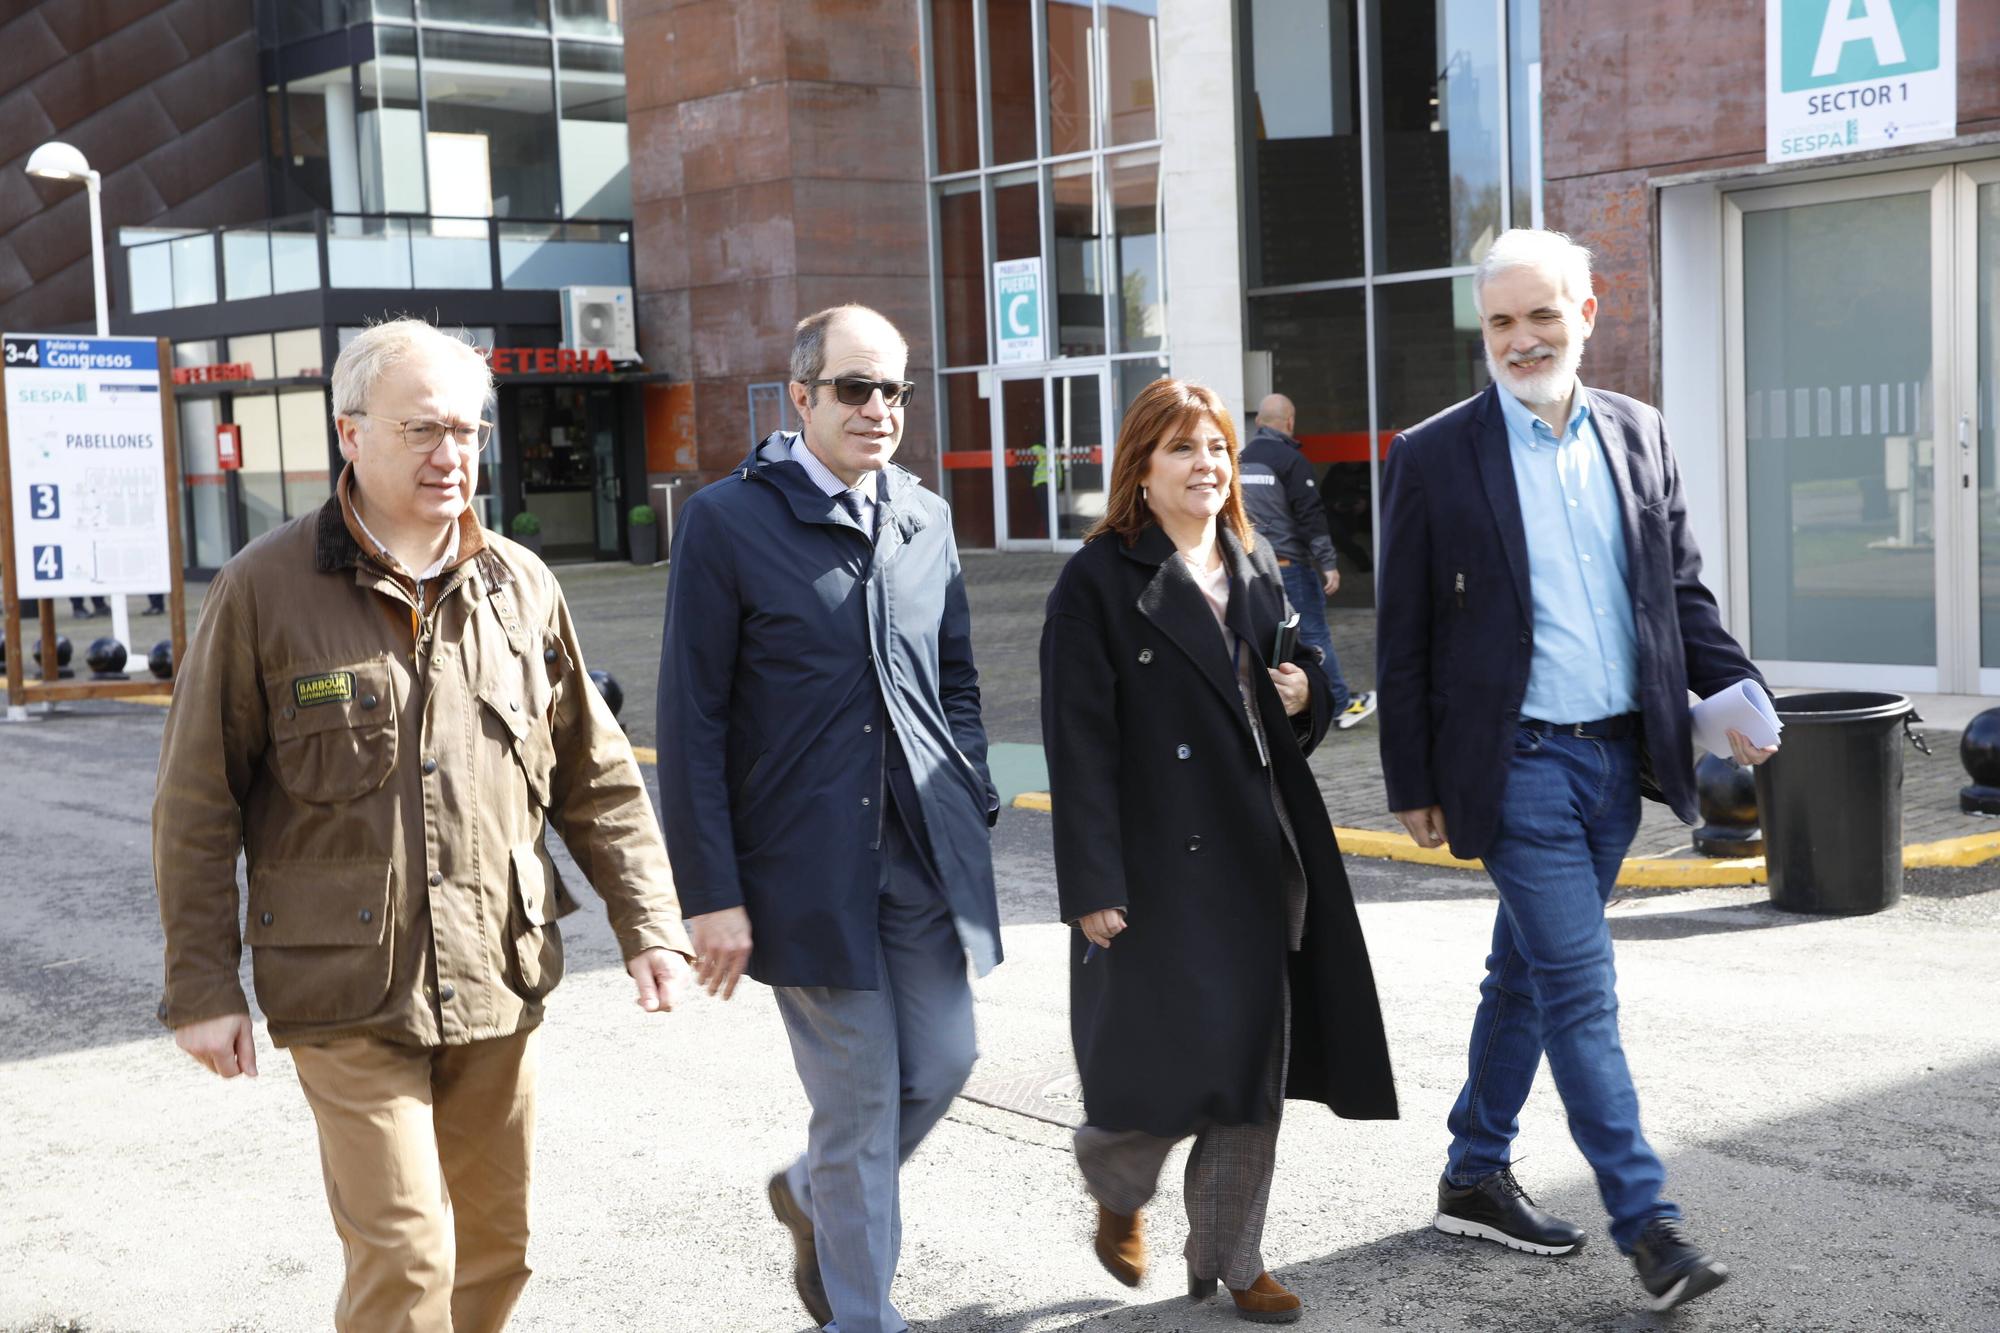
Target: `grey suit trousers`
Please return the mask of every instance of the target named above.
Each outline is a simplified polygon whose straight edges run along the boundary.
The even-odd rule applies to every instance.
[[[776,995],[811,1111],[806,1153],[787,1170],[789,1186],[813,1218],[820,1268],[838,1333],[900,1333],[908,1328],[889,1299],[900,1247],[899,1169],[943,1115],[968,1077],[976,1055],[971,992],[964,949],[927,859],[894,814],[884,821],[885,852],[879,923],[879,989],[867,991],[825,987],[777,987]]]

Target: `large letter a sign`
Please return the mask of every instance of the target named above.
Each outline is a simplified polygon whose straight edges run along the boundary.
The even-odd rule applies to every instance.
[[[1767,0],[1767,161],[1793,161],[1947,138],[1956,134],[1956,0]]]

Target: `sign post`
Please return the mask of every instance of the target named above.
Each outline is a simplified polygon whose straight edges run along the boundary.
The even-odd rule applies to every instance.
[[[1949,138],[1957,133],[1957,0],[1766,0],[1767,162],[1790,162]]]
[[[1003,364],[1041,361],[1045,359],[1042,313],[1042,270],[1040,257],[996,261],[993,265],[994,309],[997,327],[996,362]]]
[[[29,703],[161,693],[162,684],[149,680],[59,680],[56,657],[54,597],[119,595],[168,589],[174,659],[178,666],[186,646],[179,509],[173,500],[179,463],[169,347],[165,340],[0,334],[0,550],[0,597],[4,598],[8,717],[18,721]],[[41,672],[39,680],[27,680],[22,651],[22,596],[40,603]],[[128,643],[128,660],[141,660],[136,645]]]

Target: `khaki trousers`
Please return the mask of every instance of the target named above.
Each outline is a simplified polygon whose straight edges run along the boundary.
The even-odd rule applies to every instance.
[[[345,1251],[346,1277],[334,1317],[339,1333],[500,1333],[531,1273],[526,1262],[537,1049],[534,1029],[513,1036],[454,1046],[424,1048],[362,1037],[291,1048],[299,1079],[317,1122],[327,1199]]]

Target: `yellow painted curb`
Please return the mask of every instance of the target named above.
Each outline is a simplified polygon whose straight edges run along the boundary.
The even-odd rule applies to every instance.
[[[1929,843],[1908,845],[1904,849],[1905,868],[1960,868],[1981,865],[2000,857],[2000,832],[1972,835]]]
[[[150,695],[131,696],[121,701],[130,703],[159,706],[163,707],[170,706],[172,702],[172,694],[152,694]]]
[[[657,762],[657,752],[653,747],[636,746],[632,747],[635,758],[642,764],[653,764]]]
[[[1721,859],[1644,856],[1625,859],[1616,882],[1622,888],[1742,887],[1768,883],[1764,857]],[[1406,833],[1335,827],[1334,832],[1344,854],[1434,867],[1464,870],[1483,870],[1482,862],[1459,859],[1445,849],[1421,848]],[[1989,832],[1929,843],[1904,846],[1905,869],[1965,868],[2000,860],[2000,832]],[[1026,792],[1015,797],[1011,805],[1018,809],[1049,812],[1053,806],[1048,792]]]

